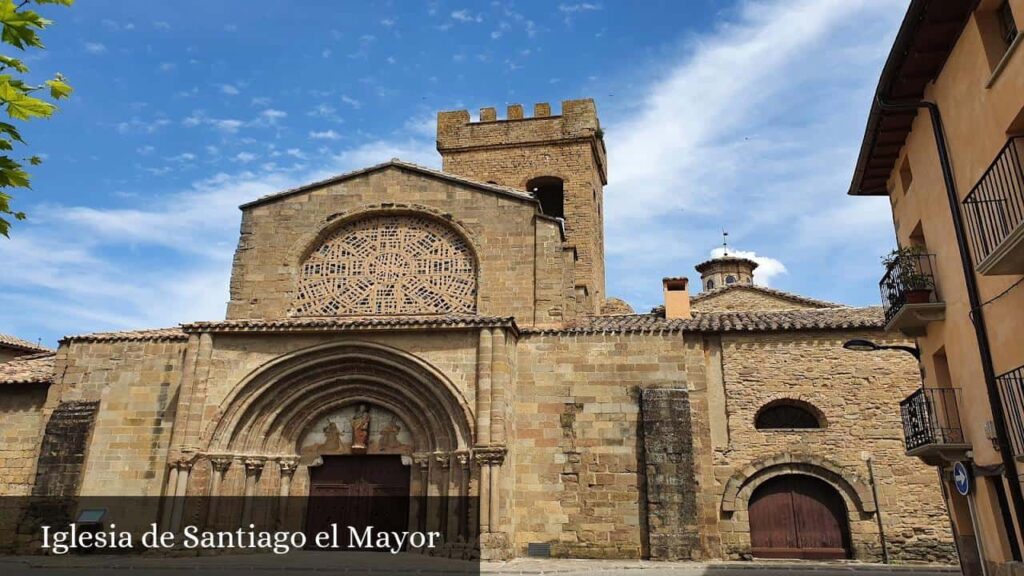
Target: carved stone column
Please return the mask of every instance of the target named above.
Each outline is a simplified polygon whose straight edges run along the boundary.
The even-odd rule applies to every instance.
[[[291,482],[298,465],[298,458],[292,457],[278,458],[280,473],[280,501],[277,524],[279,528],[284,526],[287,518],[289,497],[290,497]]]
[[[173,509],[170,520],[170,525],[172,530],[176,530],[180,527],[184,509],[184,502],[190,473],[195,462],[194,457],[183,456],[174,463],[177,469],[175,484],[173,503]]]
[[[474,457],[481,471],[480,505],[481,509],[481,533],[496,532],[495,528],[500,519],[500,498],[499,469],[504,460],[507,451],[504,447],[492,446],[485,446],[474,449]]]
[[[455,498],[450,501],[454,503],[454,512],[450,512],[457,520],[454,525],[449,527],[449,541],[467,542],[468,538],[468,513],[470,466],[471,459],[469,451],[459,451],[454,454],[458,464],[457,470],[453,470],[455,493]]]
[[[266,458],[260,457],[246,457],[243,461],[246,476],[245,479],[244,498],[242,520],[242,526],[246,528],[251,521],[253,499],[256,493],[257,486],[262,473],[263,468],[266,462]]]
[[[415,485],[412,491],[410,509],[410,531],[424,531],[426,523],[428,486],[427,482],[430,459],[430,454],[412,454],[412,462]]]
[[[216,515],[220,497],[221,486],[227,471],[233,461],[233,457],[224,455],[209,456],[212,470],[209,505],[207,509],[207,525],[216,523],[217,519]]]
[[[177,462],[170,462],[168,465],[167,481],[164,488],[164,498],[161,524],[164,529],[170,529],[175,500],[175,493],[177,486],[178,467]]]
[[[434,465],[433,483],[436,487],[436,496],[432,506],[436,520],[430,525],[447,538],[449,513],[448,507],[451,477],[450,454],[442,452],[433,453]]]
[[[476,399],[476,443],[481,444],[488,444],[490,440],[491,422],[490,418],[491,402],[491,379],[492,345],[491,331],[487,329],[481,329],[478,347]]]

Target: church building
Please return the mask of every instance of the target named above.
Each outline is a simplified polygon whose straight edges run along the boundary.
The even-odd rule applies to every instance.
[[[529,117],[515,104],[502,120],[488,107],[472,122],[467,111],[440,112],[436,126],[441,171],[393,160],[244,203],[225,318],[161,328],[67,336],[56,351],[30,349],[0,363],[0,494],[46,496],[144,496],[166,503],[141,520],[171,526],[200,521],[175,496],[287,497],[292,502],[358,488],[398,496],[408,525],[444,532],[448,553],[500,559],[522,556],[677,559],[832,558],[902,562],[955,562],[957,553],[935,471],[904,453],[899,401],[921,386],[918,364],[900,351],[854,352],[841,346],[852,338],[904,345],[884,328],[882,309],[851,307],[759,286],[754,261],[726,256],[698,264],[699,284],[667,269],[661,306],[640,313],[605,291],[604,198],[609,162],[595,104],[588,99],[562,101],[560,115],[538,103]],[[476,502],[444,513],[419,504],[422,496]],[[311,519],[317,510],[303,505],[289,513]]]

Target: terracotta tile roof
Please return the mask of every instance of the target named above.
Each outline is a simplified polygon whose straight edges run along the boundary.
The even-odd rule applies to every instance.
[[[587,317],[573,326],[563,329],[523,330],[527,333],[556,333],[643,332],[648,333],[671,332],[757,332],[821,330],[879,329],[884,327],[884,318],[881,307],[852,308],[848,307],[771,311],[723,312],[696,312],[692,318],[666,320],[662,313]]]
[[[67,336],[61,339],[61,343],[78,342],[105,342],[128,341],[160,341],[187,340],[188,336],[181,328],[162,328],[160,329],[148,329],[129,331],[92,333],[79,335]]]
[[[758,292],[799,303],[820,308],[829,308],[846,307],[845,305],[822,300],[815,299],[784,291],[756,285],[742,284],[733,284],[706,291],[699,294],[691,299],[691,304],[713,297],[732,290],[746,290]]]
[[[52,351],[16,358],[0,364],[0,384],[21,384],[48,383],[52,382],[54,374],[54,361],[55,355]]]
[[[52,350],[46,347],[40,345],[8,334],[0,333],[0,347],[11,348],[28,352],[51,352]]]
[[[241,205],[242,209],[263,204],[320,187],[340,182],[389,167],[396,167],[452,182],[463,184],[484,190],[501,194],[534,203],[538,202],[534,196],[526,191],[504,186],[479,181],[452,174],[394,158],[389,161],[341,174],[322,180],[303,185],[295,188],[264,196]]]
[[[261,331],[318,331],[419,328],[436,328],[443,327],[466,328],[506,326],[516,328],[514,318],[451,314],[453,315],[417,316],[332,317],[300,317],[277,319],[248,319],[190,323],[182,326],[183,332],[238,332]]]

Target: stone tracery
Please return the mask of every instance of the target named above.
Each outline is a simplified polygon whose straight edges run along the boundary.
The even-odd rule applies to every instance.
[[[377,215],[350,222],[326,237],[309,255],[300,268],[297,292],[292,307],[291,315],[300,316],[466,313],[476,311],[476,262],[468,243],[451,229],[430,218],[408,215]]]

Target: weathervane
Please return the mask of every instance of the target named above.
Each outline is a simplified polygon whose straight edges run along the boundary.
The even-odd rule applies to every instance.
[[[728,255],[728,247],[727,243],[728,237],[728,232],[723,229],[722,236],[723,234],[723,240],[722,244],[723,248],[723,257],[727,257]]]

